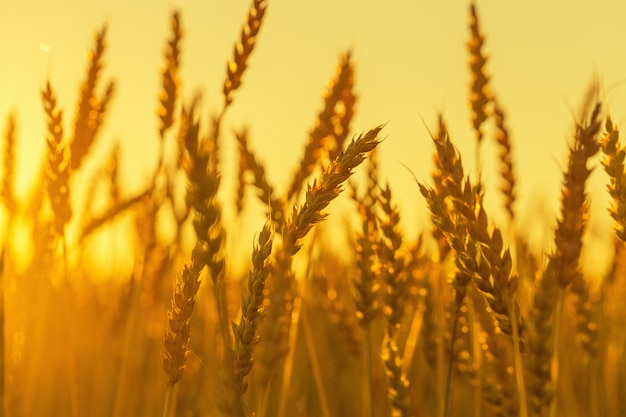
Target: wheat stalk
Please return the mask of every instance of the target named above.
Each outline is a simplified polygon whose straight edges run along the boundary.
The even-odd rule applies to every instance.
[[[600,150],[595,138],[600,128],[601,103],[596,103],[589,113],[588,119],[577,124],[573,144],[570,148],[568,167],[564,175],[563,188],[561,196],[561,215],[555,231],[555,247],[539,285],[535,292],[530,317],[533,331],[529,340],[527,366],[529,377],[529,407],[534,415],[542,416],[554,411],[554,383],[551,365],[559,359],[554,352],[557,348],[564,292],[565,288],[580,277],[579,262],[586,219],[587,204],[585,192],[585,184],[590,173],[586,162]]]

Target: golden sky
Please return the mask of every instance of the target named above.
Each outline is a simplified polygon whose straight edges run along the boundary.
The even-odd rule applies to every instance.
[[[296,167],[309,131],[322,104],[322,93],[343,51],[352,50],[356,66],[357,114],[352,126],[357,133],[384,122],[387,139],[380,148],[384,177],[392,185],[409,229],[427,222],[425,205],[405,165],[421,180],[428,180],[433,149],[425,124],[434,129],[437,114],[443,111],[453,140],[462,152],[466,168],[473,169],[473,143],[467,103],[469,75],[467,67],[468,1],[452,0],[270,0],[261,34],[241,88],[225,121],[224,148],[233,148],[230,129],[249,126],[252,146],[267,165],[269,178],[281,188]],[[18,115],[21,165],[20,179],[29,178],[44,146],[44,119],[39,92],[48,76],[59,96],[69,130],[81,80],[86,70],[86,53],[91,47],[94,33],[105,23],[109,24],[104,80],[114,78],[118,86],[98,148],[101,152],[117,141],[122,144],[124,168],[131,189],[140,187],[150,175],[158,143],[157,101],[165,40],[169,36],[168,15],[175,7],[181,11],[184,31],[182,69],[184,96],[188,101],[197,90],[202,91],[205,115],[219,110],[226,64],[249,8],[249,0],[109,0],[9,1],[4,2],[0,19],[0,126],[3,132],[7,113],[12,110]],[[626,56],[624,52],[626,1],[540,0],[477,1],[481,29],[486,36],[487,70],[493,76],[492,88],[503,103],[512,137],[520,197],[518,207],[521,223],[536,221],[536,215],[555,216],[566,147],[581,100],[593,76],[601,81],[614,119],[621,126],[626,120]],[[483,155],[483,173],[489,182],[494,175],[494,149],[486,146]],[[499,205],[494,188],[487,188],[488,205]],[[603,189],[603,177],[597,174],[591,186]],[[233,173],[232,163],[223,168],[226,179]]]

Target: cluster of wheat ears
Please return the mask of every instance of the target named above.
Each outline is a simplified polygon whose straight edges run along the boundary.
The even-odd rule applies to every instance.
[[[248,143],[248,133],[241,128],[224,135],[222,124],[225,113],[232,107],[261,29],[268,1],[253,0],[227,68],[221,110],[208,121],[199,116],[199,100],[180,98],[181,15],[174,11],[161,71],[162,87],[158,99],[158,164],[143,192],[128,196],[118,173],[119,147],[105,158],[89,158],[115,92],[115,83],[101,81],[107,27],[96,33],[70,133],[64,130],[64,116],[50,80],[40,92],[46,119],[47,150],[39,181],[23,200],[17,198],[14,185],[17,133],[15,118],[9,115],[3,145],[2,201],[7,213],[2,250],[2,416],[21,416],[289,416],[621,416],[626,414],[626,311],[620,304],[626,295],[623,263],[626,220],[625,149],[597,90],[592,88],[573,132],[561,190],[561,210],[555,225],[552,249],[538,255],[515,230],[516,180],[504,111],[491,86],[475,5],[470,6],[469,68],[472,78],[469,101],[477,151],[485,141],[497,141],[504,206],[510,222],[506,229],[496,227],[483,206],[483,184],[480,172],[468,175],[441,116],[431,136],[435,148],[432,178],[417,185],[430,210],[432,227],[415,238],[404,231],[391,188],[379,182],[376,154],[384,125],[353,136],[349,127],[355,111],[354,66],[349,52],[342,54],[286,194],[278,193],[267,179],[265,167]],[[221,185],[220,143],[233,139],[238,144],[239,172],[234,206],[242,216],[247,188],[254,189],[267,214],[251,248],[251,264],[247,277],[235,276],[225,245],[228,229],[218,195]],[[614,267],[596,284],[585,278],[579,265],[589,207],[585,189],[593,161],[600,161],[607,175],[615,226]],[[131,274],[92,281],[97,237],[113,228],[123,228],[134,254]],[[328,216],[328,205],[344,191],[352,205],[354,223],[341,230],[350,244],[340,256],[324,247],[318,225]],[[72,196],[82,175],[88,195],[79,207]],[[27,254],[16,255],[18,237],[30,236]],[[350,179],[358,165],[365,165],[360,185]],[[157,232],[162,221],[174,226],[167,238]],[[85,166],[92,164],[98,175],[85,179]]]

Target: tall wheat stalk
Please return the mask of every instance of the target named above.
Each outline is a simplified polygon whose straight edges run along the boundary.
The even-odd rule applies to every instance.
[[[297,321],[292,323],[293,302],[295,295],[295,285],[291,266],[293,257],[300,249],[302,245],[301,241],[313,227],[327,216],[324,212],[325,208],[338,196],[342,189],[342,185],[349,179],[353,171],[379,143],[378,136],[383,126],[378,126],[353,140],[342,154],[335,159],[324,171],[319,180],[315,180],[307,189],[305,203],[301,206],[294,207],[289,218],[284,227],[282,237],[282,246],[277,253],[276,262],[276,269],[282,275],[275,275],[273,279],[279,278],[270,289],[270,303],[267,323],[275,323],[267,325],[265,335],[273,348],[274,353],[264,358],[266,369],[275,367],[295,346],[291,345],[285,348],[284,342],[288,339],[293,327],[297,326]],[[260,416],[266,415],[266,403],[262,403],[261,407],[258,411]],[[278,323],[283,323],[283,327],[275,331],[271,330]],[[270,378],[265,384],[264,391],[267,392]],[[284,406],[279,408],[278,415],[285,411]],[[291,365],[287,364],[284,369],[288,372]],[[289,379],[288,373],[282,379]],[[261,397],[268,395],[264,393]]]

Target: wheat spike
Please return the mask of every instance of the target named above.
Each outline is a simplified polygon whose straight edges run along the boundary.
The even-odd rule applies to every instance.
[[[623,203],[626,201],[626,172],[624,164],[624,160],[626,156],[626,148],[619,142],[619,129],[614,125],[609,113],[607,114],[605,122],[605,132],[604,137],[601,143],[603,152],[605,156],[602,163],[605,170],[609,177],[609,182],[607,188],[612,200],[609,212],[612,218],[616,221],[615,230],[617,235],[622,241],[626,241],[626,204]]]
[[[72,216],[72,212],[70,200],[70,174],[71,170],[69,150],[64,140],[63,129],[63,111],[57,108],[57,103],[56,96],[51,86],[50,82],[46,82],[46,89],[42,91],[42,97],[45,111],[48,119],[47,124],[48,165],[46,171],[46,186],[55,218],[55,230],[59,236],[63,235],[65,226],[70,220]]]
[[[171,30],[171,38],[168,40],[165,52],[165,66],[161,69],[162,87],[159,96],[159,104],[158,113],[160,121],[159,133],[162,140],[165,133],[174,123],[174,116],[178,93],[180,89],[180,78],[179,74],[180,62],[180,45],[183,35],[180,20],[180,12],[174,11],[171,16],[170,20]]]
[[[14,213],[17,208],[17,203],[15,197],[14,185],[15,165],[16,156],[15,152],[17,137],[17,124],[15,114],[11,113],[7,118],[7,125],[4,137],[3,156],[3,171],[2,190],[0,194],[4,204],[9,213]]]
[[[404,265],[404,258],[400,253],[403,241],[400,226],[400,215],[397,209],[391,204],[391,191],[388,186],[381,190],[379,200],[383,215],[379,219],[381,233],[380,246],[380,257],[384,265],[381,276],[385,289],[383,295],[386,323],[386,337],[383,358],[389,382],[389,391],[388,395],[392,406],[392,416],[409,416],[411,412],[408,390],[409,383],[402,367],[402,355],[397,345],[397,340],[407,299],[407,282]]]
[[[555,251],[550,260],[554,265],[559,285],[566,287],[578,273],[578,262],[582,248],[582,242],[586,219],[585,211],[586,201],[585,184],[590,173],[587,162],[600,150],[596,138],[601,126],[600,117],[601,106],[598,102],[591,110],[588,119],[577,124],[573,146],[570,149],[568,168],[564,177],[561,199],[561,218],[558,222],[555,234]]]
[[[258,245],[254,247],[252,258],[252,268],[248,276],[248,294],[242,298],[242,312],[239,323],[232,325],[235,336],[234,352],[235,360],[235,371],[241,396],[247,391],[246,377],[250,372],[254,363],[254,350],[258,342],[257,330],[263,318],[263,307],[265,283],[269,273],[268,260],[271,253],[273,241],[273,235],[270,224],[266,223],[258,237]]]
[[[475,5],[472,1],[470,5],[470,24],[471,38],[467,46],[470,54],[469,64],[472,77],[470,84],[470,105],[472,112],[472,124],[477,141],[480,145],[483,137],[483,133],[482,126],[487,118],[487,107],[491,99],[489,89],[489,76],[486,74],[485,69],[487,58],[483,52],[484,40],[484,36],[480,31],[478,18]]]
[[[73,171],[80,168],[84,158],[88,153],[102,125],[103,117],[106,111],[107,106],[112,98],[115,90],[115,85],[112,81],[108,83],[104,93],[100,98],[97,94],[98,83],[100,79],[100,74],[103,65],[102,61],[105,50],[107,27],[103,26],[101,30],[95,34],[95,44],[89,55],[89,62],[86,79],[81,85],[74,125],[74,133],[70,143],[71,155],[71,167]]]
[[[336,75],[330,82],[324,96],[324,107],[318,115],[314,128],[310,131],[308,141],[300,165],[295,173],[287,194],[288,200],[299,193],[305,180],[313,171],[318,163],[324,163],[327,159],[331,161],[335,159],[342,150],[344,142],[348,134],[350,121],[354,112],[355,97],[352,91],[354,80],[354,69],[348,52],[341,56]]]
[[[375,149],[379,142],[378,136],[383,126],[378,126],[353,140],[342,154],[325,169],[320,178],[309,185],[306,194],[305,203],[301,206],[295,206],[283,229],[282,236],[283,243],[276,255],[275,269],[269,291],[269,304],[267,320],[262,333],[262,339],[266,344],[262,361],[265,369],[264,384],[266,384],[276,371],[276,366],[289,349],[285,345],[288,338],[292,312],[295,296],[295,278],[292,271],[292,258],[301,249],[301,241],[316,224],[326,218],[325,208],[340,194],[343,185],[352,174],[353,169],[363,161],[368,153]]]
[[[244,180],[244,175],[246,171],[252,172],[254,179],[254,185],[259,191],[258,197],[260,201],[268,206],[270,217],[276,226],[278,231],[282,231],[282,227],[284,223],[284,214],[283,203],[276,197],[276,193],[273,188],[269,183],[266,177],[264,165],[258,160],[250,147],[249,148],[247,130],[243,130],[235,133],[240,154],[240,170],[239,174],[240,178],[238,188],[240,195],[238,198],[238,204],[242,203],[242,198],[241,194],[245,185]]]
[[[380,271],[377,262],[377,243],[376,224],[372,213],[361,202],[359,209],[362,229],[357,237],[356,248],[356,264],[359,271],[359,279],[354,282],[354,287],[356,291],[356,300],[355,300],[361,326],[367,328],[379,313],[379,304],[378,295],[380,291],[380,286],[379,279]]]
[[[500,173],[502,180],[501,187],[501,191],[505,198],[505,208],[511,219],[515,218],[513,206],[516,200],[516,180],[513,168],[513,162],[512,158],[510,137],[509,132],[505,123],[505,117],[504,112],[498,103],[494,99],[494,113],[496,128],[496,140],[500,148],[499,156],[500,166]]]
[[[242,78],[247,66],[247,62],[256,44],[257,37],[267,8],[267,0],[252,0],[248,15],[247,21],[242,28],[239,42],[235,45],[233,53],[233,60],[228,63],[227,68],[227,77],[223,87],[224,105],[224,110],[231,104],[233,99],[232,94],[240,87]]]

